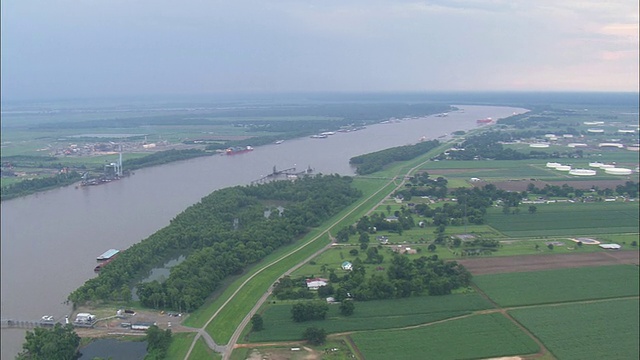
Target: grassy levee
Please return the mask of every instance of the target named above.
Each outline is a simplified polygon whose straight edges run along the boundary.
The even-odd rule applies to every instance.
[[[188,359],[190,360],[213,359],[222,359],[222,355],[211,350],[202,338],[199,338],[196,342],[194,347]],[[167,356],[167,359],[180,359],[184,358],[184,354],[182,358],[174,358]]]
[[[637,299],[616,299],[609,301],[592,303],[570,304],[511,310],[510,314],[544,343],[545,347],[559,359],[567,360],[590,359],[637,359],[640,352],[639,340],[639,308]]]
[[[640,275],[636,266],[632,265],[612,265],[603,266],[548,270],[531,272],[509,273],[475,276],[472,281],[495,302],[504,307],[542,304],[557,303],[573,301],[601,299],[635,296],[639,296],[640,280]]]
[[[367,360],[389,359],[389,354],[393,354],[392,358],[401,359],[409,359],[436,358],[444,360],[451,359],[478,359],[500,357],[514,355],[532,354],[539,351],[538,345],[523,331],[501,314],[495,314],[475,315],[464,318],[451,320],[411,329],[358,332],[351,335],[360,351]]]
[[[166,359],[184,359],[196,335],[196,332],[190,333],[173,333],[170,345],[167,354]]]

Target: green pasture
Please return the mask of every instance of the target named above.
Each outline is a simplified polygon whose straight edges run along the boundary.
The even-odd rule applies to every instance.
[[[210,349],[202,338],[199,338],[196,342],[194,347],[189,357],[190,360],[211,359],[222,359],[222,355]],[[171,357],[167,356],[167,359],[183,359],[184,355],[181,357]]]
[[[612,265],[610,266],[587,267],[527,272],[507,273],[475,276],[472,281],[488,296],[499,305],[505,307],[587,300],[612,298],[638,295],[640,278],[638,268],[632,265]]]
[[[487,309],[492,306],[487,300],[475,293],[457,294],[443,296],[423,296],[389,300],[382,300],[359,302],[355,302],[355,313],[348,317],[340,315],[339,304],[330,305],[326,320],[295,323],[291,317],[292,301],[283,302],[279,301],[275,304],[268,305],[262,314],[264,322],[264,330],[257,332],[250,332],[247,342],[259,342],[293,340],[300,340],[305,329],[312,326],[323,328],[329,333],[335,333],[349,331],[397,328],[427,323],[468,314],[474,311]]]
[[[443,360],[452,359],[477,359],[536,353],[539,349],[536,343],[514,324],[502,315],[496,313],[481,315],[473,315],[469,317],[447,321],[426,326],[403,330],[398,330],[358,332],[351,335],[359,349],[367,360],[388,359],[416,359],[435,358]]]
[[[197,333],[184,333],[172,333],[171,342],[167,354],[166,359],[183,359],[187,353]]]
[[[513,310],[509,312],[513,317],[535,335],[558,360],[606,359],[637,359],[640,352],[639,345],[639,306],[638,299],[620,299],[616,300],[591,303],[570,304]]]
[[[533,214],[527,213],[528,205],[521,205],[521,214],[502,214],[502,207],[493,207],[487,210],[486,223],[506,235],[512,237],[526,237],[563,235],[570,236],[618,233],[639,233],[639,223],[638,202],[625,203],[621,202],[599,202],[597,203],[564,203],[536,204],[537,211]]]

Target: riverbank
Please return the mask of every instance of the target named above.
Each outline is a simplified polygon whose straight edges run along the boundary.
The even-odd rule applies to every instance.
[[[65,188],[2,202],[2,223],[12,225],[2,227],[2,313],[15,318],[36,319],[46,313],[54,315],[69,313],[68,307],[62,303],[69,293],[94,275],[95,257],[108,248],[126,249],[166,225],[180,212],[214,190],[239,184],[247,184],[272,170],[272,166],[286,168],[298,163],[302,168],[311,165],[319,173],[353,175],[353,169],[347,163],[352,156],[416,142],[424,135],[434,138],[460,130],[474,129],[479,118],[508,116],[524,109],[478,106],[467,106],[464,112],[451,113],[445,118],[430,117],[403,121],[398,123],[374,125],[360,131],[336,134],[320,140],[305,138],[289,140],[279,145],[266,145],[252,152],[235,156],[218,156],[198,158],[140,170],[126,181],[114,182],[82,191]],[[2,336],[2,352],[10,351],[13,340],[17,352],[24,338],[23,334],[16,337]],[[52,259],[73,259],[73,261],[52,261]],[[43,278],[44,273],[53,274]]]

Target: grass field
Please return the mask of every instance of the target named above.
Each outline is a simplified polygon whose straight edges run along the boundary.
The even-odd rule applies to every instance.
[[[560,360],[603,359],[637,359],[640,352],[639,345],[639,304],[637,299],[626,299],[594,303],[572,304],[513,310],[509,313],[540,339],[549,350]]]
[[[167,359],[184,359],[192,342],[196,335],[196,333],[173,333],[171,343],[167,352]]]
[[[213,351],[208,347],[203,339],[199,338],[196,342],[194,347],[188,359],[190,360],[213,359],[222,359],[222,355]],[[184,355],[178,358],[174,358],[167,356],[167,359],[184,359]]]
[[[638,268],[632,265],[614,265],[610,266],[589,267],[551,270],[532,272],[509,273],[475,276],[472,281],[495,302],[504,307],[574,301],[611,298],[638,295],[640,278]]]
[[[388,359],[417,359],[436,358],[441,360],[454,359],[477,359],[504,356],[536,353],[539,349],[536,343],[515,325],[501,314],[478,315],[413,329],[393,331],[379,331],[359,332],[351,335],[359,349],[367,360]]]
[[[356,308],[352,316],[346,317],[339,314],[339,305],[331,305],[326,320],[296,323],[291,318],[291,309],[293,302],[290,302],[268,306],[262,315],[264,322],[265,329],[259,332],[250,332],[248,342],[257,342],[295,340],[302,339],[302,334],[306,328],[313,326],[323,328],[329,333],[335,333],[349,331],[397,328],[431,322],[467,314],[473,311],[491,308],[491,304],[478,294],[471,294],[457,294],[445,296],[426,296],[389,300],[384,300],[361,302],[355,302]]]
[[[515,237],[558,236],[562,235],[571,236],[616,233],[639,233],[639,215],[637,202],[599,202],[597,203],[557,203],[536,205],[537,211],[533,214],[526,213],[527,207],[523,208],[521,213],[517,215],[511,214],[506,215],[502,213],[502,208],[496,207],[488,209],[486,223],[508,236]]]

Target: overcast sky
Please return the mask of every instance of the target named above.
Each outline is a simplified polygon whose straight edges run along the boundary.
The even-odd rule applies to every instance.
[[[236,92],[350,91],[394,91],[519,90],[638,91],[639,73],[638,0],[442,0],[428,1],[391,0],[1,0],[1,82],[2,100],[143,95],[200,94]]]

